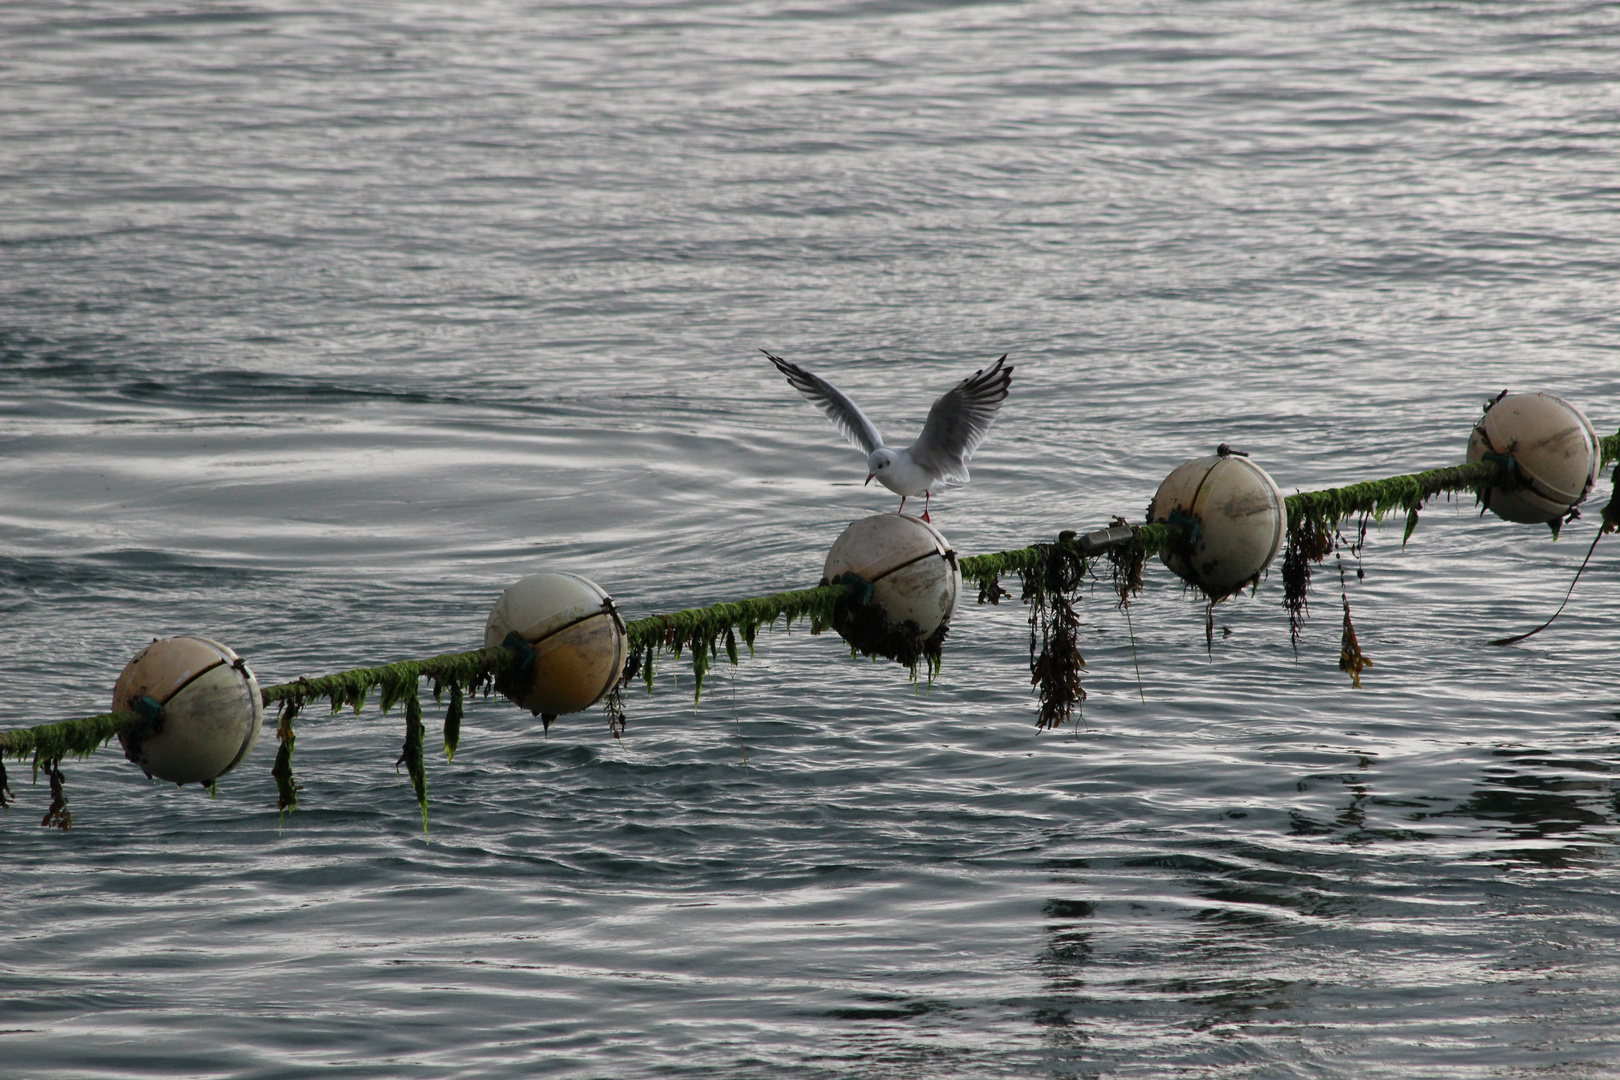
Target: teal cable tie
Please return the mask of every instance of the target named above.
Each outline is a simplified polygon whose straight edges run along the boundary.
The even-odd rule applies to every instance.
[[[518,661],[516,669],[521,670],[531,667],[535,661],[536,655],[534,650],[530,645],[516,630],[510,631],[501,643],[501,647],[511,653]]]
[[[1189,543],[1196,543],[1201,534],[1201,522],[1187,515],[1179,510],[1172,510],[1168,516],[1167,522],[1170,526],[1184,528],[1188,534],[1187,539]]]
[[[871,601],[874,587],[873,583],[851,572],[844,572],[832,583],[849,586],[857,591],[854,598],[859,605],[864,606]]]

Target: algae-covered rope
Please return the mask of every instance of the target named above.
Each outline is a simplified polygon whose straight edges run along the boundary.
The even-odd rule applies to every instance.
[[[484,648],[306,678],[263,688],[264,703],[282,705],[277,731],[283,742],[276,773],[284,802],[296,802],[289,766],[293,719],[311,701],[328,700],[334,713],[347,704],[358,712],[375,688],[384,713],[396,702],[411,700],[421,679],[433,679],[435,701],[445,686],[453,691],[445,722],[445,749],[452,755],[458,738],[464,693],[489,688],[494,677],[515,660],[504,648]],[[723,646],[729,661],[736,663],[739,633],[752,652],[757,631],[784,619],[790,624],[808,618],[813,633],[831,624],[835,608],[852,587],[834,584],[651,616],[626,624],[631,662],[625,674],[639,670],[650,684],[655,653],[677,656],[690,649],[697,693],[701,693],[704,674]],[[1288,496],[1291,549],[1295,543],[1294,520],[1319,538],[1334,531],[1346,518],[1363,515],[1378,518],[1398,510],[1407,512],[1407,537],[1423,504],[1439,494],[1478,492],[1502,479],[1505,465],[1484,461]],[[147,721],[139,713],[109,713],[0,732],[0,760],[33,758],[36,770],[69,756],[87,757],[116,736]],[[997,583],[1003,574],[1033,575],[1043,572],[1054,550],[1090,555],[1085,543],[1108,529],[1080,537],[1064,532],[1056,541],[958,560],[964,579],[979,586],[981,602],[1005,595]],[[1162,553],[1171,538],[1168,526],[1152,523],[1126,527],[1131,535],[1107,541],[1116,553],[1124,549],[1124,598],[1146,557]],[[1601,462],[1606,466],[1620,456],[1620,434],[1600,439]],[[1620,523],[1620,509],[1613,500],[1605,513],[1605,523]],[[0,799],[5,795],[5,774],[0,771]]]
[[[35,754],[37,763],[55,761],[69,755],[81,759],[92,754],[118,734],[146,721],[142,714],[134,712],[118,712],[43,724],[32,727],[0,732],[0,758],[19,760]]]
[[[630,651],[622,682],[641,674],[650,693],[652,685],[654,655],[660,651],[678,659],[683,649],[690,649],[695,684],[694,701],[699,700],[710,661],[717,659],[723,642],[730,663],[737,664],[736,634],[741,634],[752,657],[758,629],[772,627],[781,619],[789,625],[809,617],[813,634],[831,623],[837,601],[850,589],[845,585],[822,585],[814,588],[790,591],[643,618],[624,625]],[[622,729],[622,722],[614,724],[615,734]]]
[[[758,630],[785,618],[791,623],[809,616],[813,630],[830,623],[833,606],[848,586],[828,585],[642,618],[625,625],[631,654],[648,663],[655,651],[676,655],[690,647],[700,687],[707,660],[716,657],[725,631],[740,632],[751,650]],[[469,689],[483,684],[512,661],[512,655],[502,648],[486,648],[381,666],[356,669],[269,686],[263,690],[264,703],[330,701],[336,713],[345,703],[358,710],[375,687],[396,685],[411,672],[441,684]],[[1332,528],[1346,517],[1362,513],[1378,516],[1396,509],[1411,511],[1436,494],[1477,490],[1500,477],[1501,465],[1481,462],[1288,496],[1289,517],[1310,520]],[[124,730],[142,720],[137,713],[110,713],[0,732],[0,757],[18,760],[37,754],[40,762],[67,756],[86,757]],[[1005,574],[1031,571],[1044,563],[1043,544],[959,559],[963,578],[984,588]],[[1151,524],[1133,526],[1133,545],[1143,558],[1159,554],[1170,540],[1167,526]],[[1620,455],[1620,435],[1601,440],[1604,463]]]

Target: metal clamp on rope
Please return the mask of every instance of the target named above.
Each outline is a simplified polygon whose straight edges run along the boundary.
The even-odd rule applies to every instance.
[[[627,633],[625,625],[614,600],[611,596],[604,596],[600,610],[611,617],[618,631],[622,635]]]
[[[1135,537],[1135,530],[1128,525],[1116,525],[1092,531],[1080,536],[1071,531],[1066,531],[1060,534],[1059,543],[1071,547],[1081,555],[1087,555],[1123,544],[1129,543]]]
[[[855,591],[852,597],[858,605],[864,606],[871,601],[874,587],[873,583],[851,572],[846,571],[830,583],[848,586]]]

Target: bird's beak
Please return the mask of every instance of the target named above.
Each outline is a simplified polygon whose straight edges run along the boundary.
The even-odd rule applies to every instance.
[[[863,484],[863,486],[867,486],[876,474],[869,474],[866,480]]]

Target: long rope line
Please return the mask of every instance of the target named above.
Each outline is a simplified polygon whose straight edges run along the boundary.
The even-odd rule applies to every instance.
[[[1117,523],[1083,536],[1064,531],[1056,541],[956,560],[964,581],[978,585],[980,602],[995,602],[1009,593],[998,584],[1003,575],[1016,574],[1025,580],[1024,600],[1032,605],[1032,626],[1048,628],[1031,636],[1031,664],[1042,699],[1041,728],[1066,722],[1085,693],[1078,680],[1083,663],[1074,644],[1071,606],[1090,559],[1106,554],[1119,567],[1130,567],[1121,597],[1140,590],[1140,568],[1147,558],[1162,554],[1176,538],[1169,525]],[[453,693],[446,719],[446,752],[453,753],[465,694],[490,691],[497,676],[517,660],[512,650],[478,649],[295,680],[263,688],[264,703],[281,706],[276,729],[281,745],[274,770],[283,811],[298,805],[291,770],[293,722],[307,704],[325,699],[336,714],[346,704],[358,713],[375,690],[381,712],[404,701],[408,720],[404,762],[425,815],[426,793],[421,751],[420,680],[431,679],[435,702],[447,686]],[[1406,515],[1405,544],[1429,498],[1466,492],[1480,495],[1498,483],[1511,482],[1502,463],[1482,461],[1289,496],[1284,598],[1294,632],[1303,618],[1311,565],[1336,550],[1339,524],[1355,515],[1378,520],[1398,510]],[[812,634],[833,625],[836,611],[857,592],[853,585],[838,583],[647,617],[625,625],[630,654],[620,690],[638,670],[651,692],[655,654],[676,659],[688,652],[694,675],[694,705],[701,694],[705,672],[723,655],[736,666],[739,635],[752,653],[758,629],[809,620]],[[43,769],[52,781],[53,798],[47,824],[67,824],[59,764],[64,757],[88,757],[117,735],[138,732],[151,718],[134,712],[109,713],[0,732],[0,807],[11,797],[2,761],[32,758],[35,777]],[[1503,646],[1541,632],[1564,610],[1595,549],[1595,539],[1559,608],[1549,620],[1531,631],[1491,642]],[[1604,510],[1604,532],[1620,528],[1620,471],[1616,471],[1616,496]],[[930,653],[910,657],[913,681],[923,660],[937,672],[940,633]],[[1620,456],[1619,433],[1601,440],[1603,466]],[[608,697],[610,728],[617,733],[623,720],[618,690]],[[1145,701],[1130,612],[1126,611],[1140,698]],[[741,751],[746,761],[733,671],[730,689]]]

